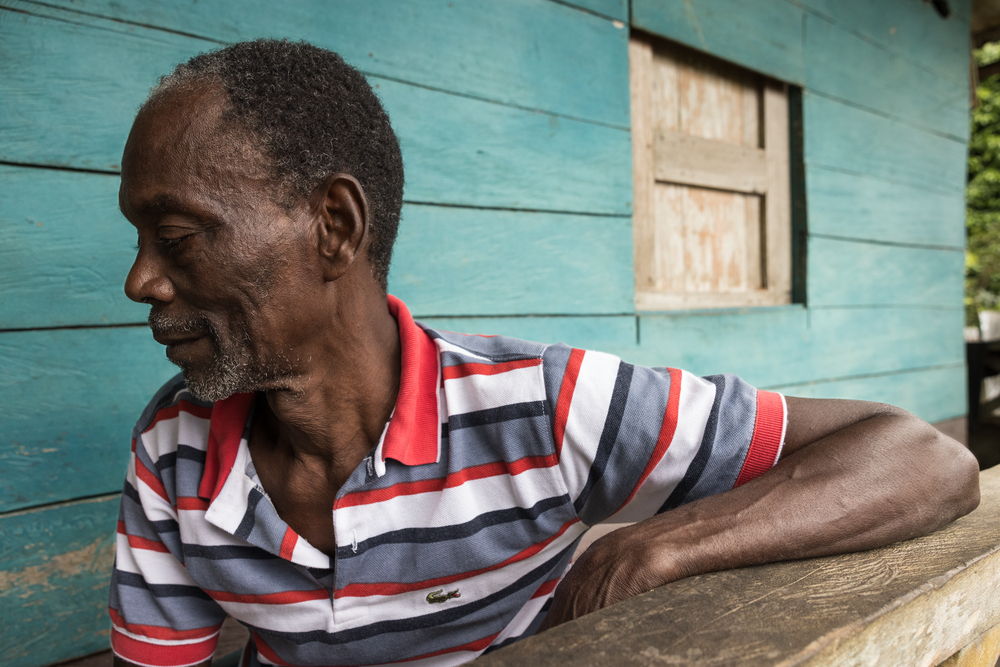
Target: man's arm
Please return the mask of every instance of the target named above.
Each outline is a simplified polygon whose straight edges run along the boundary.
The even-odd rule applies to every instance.
[[[978,465],[968,450],[927,423],[896,407],[860,401],[791,398],[787,398],[788,420],[782,459],[772,470],[729,492],[704,498],[614,532],[595,542],[579,559],[558,588],[544,626],[550,627],[677,579],[706,572],[782,560],[811,557],[868,549],[931,532],[974,509],[979,502]]]

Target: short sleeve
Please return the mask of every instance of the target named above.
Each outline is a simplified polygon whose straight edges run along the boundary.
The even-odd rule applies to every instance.
[[[700,377],[676,368],[651,368],[629,364],[610,354],[552,345],[543,354],[543,372],[559,466],[578,515],[587,524],[637,521],[693,500],[729,490],[763,473],[777,463],[783,443],[786,419],[785,401],[781,394],[757,389],[734,375]]]
[[[115,655],[134,663],[151,667],[192,665],[212,658],[225,614],[218,604],[196,585],[184,566],[175,508],[171,502],[157,468],[140,442],[134,441],[121,501],[116,540],[116,554],[110,589],[111,643]]]

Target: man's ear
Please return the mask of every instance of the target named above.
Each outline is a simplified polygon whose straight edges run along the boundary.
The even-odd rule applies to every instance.
[[[325,280],[330,281],[340,278],[362,254],[368,234],[370,222],[369,203],[361,185],[355,177],[344,173],[337,173],[326,178],[314,191],[311,204],[315,215],[316,237]]]

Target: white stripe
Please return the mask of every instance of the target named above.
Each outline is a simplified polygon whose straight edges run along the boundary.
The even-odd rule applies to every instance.
[[[782,408],[782,428],[780,438],[779,445],[776,451],[774,459],[771,464],[771,468],[779,461],[784,445],[788,422],[788,413],[786,400],[783,394],[776,392],[771,393],[777,393],[781,400]]]
[[[541,500],[565,494],[556,468],[533,468],[514,476],[503,474],[468,481],[458,486],[436,491],[400,496],[376,503],[337,508],[333,515],[338,546],[349,546],[352,541],[352,532],[361,541],[385,532],[406,528],[421,528],[445,526],[469,521],[486,512],[514,507],[530,507]],[[378,515],[378,522],[373,522],[372,517]]]
[[[234,533],[239,526],[247,510],[249,492],[257,485],[244,473],[249,459],[249,452],[246,439],[241,439],[238,448],[233,465],[218,496],[212,501],[205,515],[205,521],[229,533]]]
[[[517,613],[514,617],[494,640],[491,645],[499,644],[509,638],[514,637],[518,637],[524,633],[535,619],[549,599],[554,595],[554,590],[545,595],[530,599]]]
[[[331,560],[329,556],[310,544],[305,538],[299,536],[293,549],[291,560],[297,564],[302,565],[307,567],[322,568],[326,569],[331,567]]]
[[[546,396],[541,374],[541,366],[537,365],[508,371],[494,375],[483,375],[473,374],[458,378],[448,379],[444,381],[444,391],[448,414],[454,415],[500,407],[512,404],[545,400]]]
[[[183,444],[203,451],[207,450],[207,442],[211,421],[180,410],[177,417],[162,420],[158,422],[149,430],[141,434],[141,438],[150,457],[155,463],[162,455],[176,452],[178,444]]]
[[[664,457],[653,470],[631,502],[605,522],[612,523],[639,521],[654,515],[663,504],[683,477],[700,447],[714,402],[717,389],[716,384],[685,371],[681,371],[681,377],[676,430]]]
[[[331,633],[335,631],[329,598],[283,604],[267,604],[216,600],[217,604],[229,615],[238,620],[268,630],[279,632],[305,632],[318,630]],[[335,629],[341,629],[339,623]]]
[[[116,569],[126,572],[140,575],[149,584],[173,584],[191,586],[197,586],[183,565],[171,553],[131,547],[128,543],[126,534],[116,533]]]
[[[495,363],[493,359],[475,353],[465,348],[440,338],[435,338],[434,342],[439,351],[439,360],[440,358],[440,353],[447,352],[452,352],[488,363]]]
[[[560,465],[571,497],[574,501],[585,485],[596,453],[607,416],[621,359],[605,353],[586,351],[581,364],[565,428],[560,458]]]
[[[174,640],[153,638],[133,633],[113,623],[112,627],[121,634],[138,641],[149,644],[164,646],[181,646],[200,643],[219,635],[220,630],[217,630],[208,635],[202,637],[189,639],[178,639]]]
[[[479,600],[503,589],[572,544],[588,527],[578,520],[562,534],[537,553],[529,557],[501,568],[483,573],[447,584],[440,584],[417,590],[393,595],[374,595],[362,597],[345,597],[337,599],[335,614],[337,630],[341,630],[384,620],[416,617],[439,611],[442,606],[457,607]],[[447,591],[459,589],[461,596],[439,605],[428,603],[426,599],[427,594],[439,589]]]

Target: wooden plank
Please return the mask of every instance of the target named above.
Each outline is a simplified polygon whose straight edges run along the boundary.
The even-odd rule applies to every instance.
[[[785,302],[791,302],[792,259],[791,246],[792,229],[791,204],[789,106],[787,87],[783,85],[767,82],[763,89],[764,132],[767,167],[768,187],[765,199],[763,256],[761,260],[765,267],[763,285],[769,293]]]
[[[879,178],[941,192],[964,193],[966,170],[964,142],[934,134],[880,115],[807,91],[803,96],[804,136],[804,159],[808,170],[815,165]]]
[[[974,512],[930,535],[865,552],[724,571],[682,579],[482,657],[482,665],[658,665],[662,664],[747,665],[932,665],[938,663],[1000,623],[1000,598],[995,593],[1000,571],[1000,467],[981,473],[982,503]]]
[[[929,3],[914,3],[907,0],[881,0],[875,3],[868,0],[802,0],[801,4],[809,10],[821,14],[842,28],[855,32],[939,77],[946,77],[960,83],[968,77],[970,0],[948,0],[953,14],[946,19],[942,18]],[[838,67],[837,63],[831,62],[830,67]],[[849,54],[838,54],[843,58]]]
[[[866,376],[775,387],[771,389],[793,396],[812,398],[844,398],[882,402],[899,406],[929,422],[951,419],[967,412],[965,385],[966,370],[963,362],[951,365],[872,376]]]
[[[566,4],[570,4],[615,20],[626,22],[628,21],[628,0],[557,0]]]
[[[920,126],[965,140],[969,132],[968,91],[968,67],[966,62],[959,63],[958,69],[946,76],[917,65],[909,55],[896,54],[819,16],[807,15],[805,24],[806,44],[804,51],[806,86],[809,90],[824,93],[886,114]],[[968,35],[953,44],[952,51],[968,51]],[[930,10],[930,8],[912,5],[907,13]]]
[[[0,618],[4,618],[4,630],[0,635],[0,652],[7,667],[35,667],[105,649],[108,645],[109,620],[107,615],[108,583],[112,566],[115,524],[119,497],[111,496],[0,516]]]
[[[812,165],[806,183],[810,232],[852,238],[892,242],[933,245],[961,249],[965,243],[965,210],[963,193],[958,191],[944,192],[888,181],[865,175],[844,173]]]
[[[526,315],[538,313],[590,314],[631,312],[633,296],[631,221],[624,217],[581,216],[409,205],[405,209],[390,279],[390,289],[408,303],[414,312],[427,315]]]
[[[633,250],[635,278],[635,288],[637,292],[654,285],[657,267],[663,266],[663,248],[657,241],[655,189],[653,177],[655,160],[653,149],[654,134],[653,95],[654,76],[652,47],[649,40],[634,38],[629,42],[632,136],[633,201]]]
[[[685,2],[676,2],[672,0],[632,0],[632,26],[681,43],[745,67],[787,82],[801,83],[804,77],[802,43],[802,8],[784,0],[755,4],[752,11],[748,11],[745,3],[738,0],[693,0]]]
[[[110,175],[0,166],[0,191],[18,194],[0,199],[0,264],[4,269],[0,274],[0,329],[146,321],[148,307],[133,303],[124,296],[122,284],[135,255],[135,232],[117,210],[118,178]],[[58,304],[58,307],[40,307],[40,304]]]
[[[843,240],[810,236],[808,246],[808,303],[815,306],[872,305],[909,305],[950,307],[962,303],[964,264],[964,251],[959,249],[943,249],[912,247]]]
[[[131,428],[158,387],[176,372],[145,327],[32,331],[0,333],[0,366],[6,370],[0,377],[0,401],[5,406],[0,425],[0,511],[120,490],[128,454]]]
[[[739,192],[762,194],[767,192],[768,181],[767,158],[763,149],[700,137],[664,129],[656,132],[654,149],[655,161],[655,177],[657,181],[715,188]]]
[[[608,349],[633,362],[653,366],[671,365],[685,368],[700,375],[729,372],[739,375],[758,386],[776,386],[866,374],[883,373],[964,362],[965,354],[961,333],[964,320],[963,308],[941,309],[907,308],[819,308],[807,310],[799,305],[722,311],[690,311],[674,313],[643,314],[639,319],[639,346]],[[964,385],[939,387],[937,396],[964,391]]]
[[[413,201],[496,207],[616,214],[630,214],[631,186],[629,131],[502,105],[373,77],[372,81],[390,112],[401,140],[407,171],[406,197]],[[133,112],[152,83],[175,63],[209,46],[205,41],[124,24],[84,25],[7,12],[0,27],[0,76],[7,84],[0,113],[0,131],[6,138],[0,149],[0,159],[23,163],[116,170]],[[627,98],[625,69],[621,69],[621,94]],[[584,15],[564,6],[561,11]]]
[[[423,0],[402,6],[395,0],[341,0],[333,13],[322,0],[303,0],[285,4],[279,12],[266,0],[249,0],[235,4],[228,0],[185,0],[167,3],[145,0],[123,3],[116,0],[57,0],[44,4],[57,5],[86,14],[64,14],[73,21],[94,22],[94,16],[189,33],[225,43],[268,36],[301,39],[335,51],[366,73],[510,104],[626,127],[628,122],[626,30],[623,24],[547,0],[506,0],[500,4],[489,0]],[[578,0],[574,3],[615,20],[627,21],[626,0]],[[35,12],[53,11],[23,2],[21,8]],[[215,45],[204,43],[202,51]]]
[[[630,221],[627,217],[582,216],[414,205],[405,205],[391,285],[418,312],[441,315],[560,313],[623,313],[632,310],[632,287]],[[0,325],[1,329],[144,322],[149,308],[130,302],[122,292],[122,283],[134,257],[134,231],[117,210],[117,176],[0,165],[0,190],[19,194],[0,200],[0,264],[6,269],[0,276]],[[44,303],[60,304],[58,308],[39,308]],[[551,294],[560,293],[558,304],[552,303]]]

